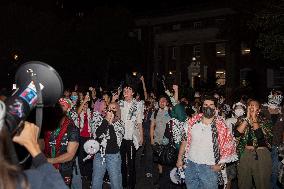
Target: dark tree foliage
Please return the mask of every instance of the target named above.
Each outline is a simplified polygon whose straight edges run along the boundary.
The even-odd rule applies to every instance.
[[[256,46],[260,48],[266,58],[273,60],[280,60],[284,61],[284,0],[271,0],[266,2],[262,8],[262,9],[257,12],[254,17],[250,24],[251,28],[259,32],[259,35],[256,42]]]
[[[283,62],[284,58],[284,0],[242,0],[238,1],[232,1],[231,7],[238,12],[239,22],[239,29],[242,39],[248,43],[250,47],[256,49],[260,50],[265,58],[271,60],[271,62],[276,60]]]

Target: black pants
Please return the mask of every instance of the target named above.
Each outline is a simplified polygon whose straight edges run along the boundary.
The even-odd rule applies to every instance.
[[[122,161],[122,183],[123,187],[128,187],[132,189],[134,189],[135,188],[136,180],[135,161],[136,159],[136,150],[135,148],[132,140],[127,140],[123,139],[122,142],[120,150]],[[128,177],[129,174],[129,179]]]
[[[93,159],[86,160],[85,163],[83,160],[88,154],[85,152],[83,146],[86,141],[90,139],[91,138],[85,137],[80,137],[79,143],[78,156],[78,162],[81,175],[82,181],[82,188],[85,189],[89,189],[91,186],[92,177],[93,167]]]

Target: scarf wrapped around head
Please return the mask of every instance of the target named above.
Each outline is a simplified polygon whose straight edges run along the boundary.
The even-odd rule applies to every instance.
[[[98,99],[95,103],[93,109],[94,107],[94,111],[97,112],[98,112],[104,116],[105,116],[106,112],[103,110],[103,106],[105,102],[103,99]]]

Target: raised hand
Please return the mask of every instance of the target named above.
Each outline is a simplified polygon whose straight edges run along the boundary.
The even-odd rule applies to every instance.
[[[173,89],[174,91],[178,91],[178,85],[173,85]]]

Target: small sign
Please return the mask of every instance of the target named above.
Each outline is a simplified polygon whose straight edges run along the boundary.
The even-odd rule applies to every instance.
[[[20,97],[26,101],[29,105],[35,105],[37,101],[37,93],[32,89],[28,87],[28,88],[25,89],[20,95]]]
[[[13,84],[12,86],[12,90],[16,90],[17,88],[16,84]]]

